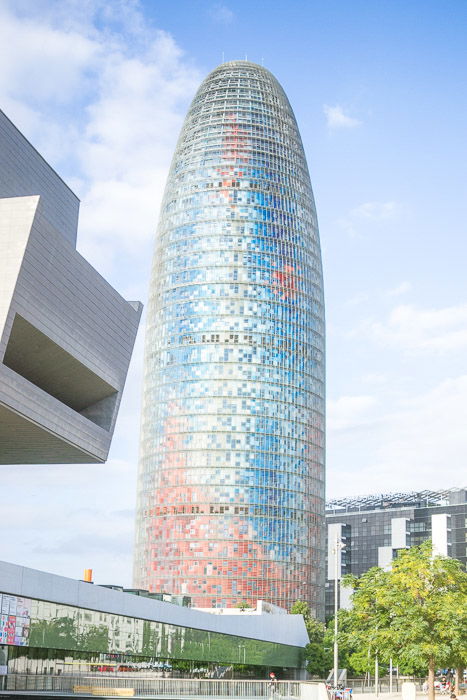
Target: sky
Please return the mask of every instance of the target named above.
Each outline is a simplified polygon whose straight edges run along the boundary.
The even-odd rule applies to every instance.
[[[467,287],[465,282],[467,251],[467,138],[466,47],[467,5],[464,0],[382,0],[376,4],[361,0],[242,0],[219,2],[196,0],[0,0],[0,106],[81,198],[78,249],[125,298],[147,301],[150,266],[161,196],[180,127],[200,81],[223,60],[247,59],[268,67],[283,85],[295,112],[307,156],[316,201],[323,254],[327,324],[327,498],[466,486],[467,422]],[[0,467],[1,514],[0,559],[80,579],[84,568],[94,568],[96,582],[131,585],[132,554],[144,330],[144,318],[134,352],[108,463],[104,465],[30,466]]]

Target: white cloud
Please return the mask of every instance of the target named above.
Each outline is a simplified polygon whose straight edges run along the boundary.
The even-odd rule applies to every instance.
[[[400,476],[409,474],[409,482],[419,485],[421,477],[427,481],[427,485],[436,483],[443,486],[459,485],[459,478],[465,482],[465,457],[467,453],[467,432],[464,428],[467,424],[467,374],[455,378],[444,380],[433,388],[416,396],[408,395],[400,402],[399,409],[390,413],[386,429],[387,439],[380,442],[377,452],[378,464],[390,477],[391,468],[399,469]]]
[[[72,184],[82,200],[78,245],[81,252],[111,281],[118,280],[122,259],[126,261],[125,277],[142,280],[140,295],[144,294],[157,219],[157,214],[171,157],[187,106],[200,80],[200,75],[191,65],[170,35],[145,24],[136,2],[122,0],[111,4],[91,0],[83,5],[75,1],[38,4],[42,11],[30,9],[26,17],[16,14],[14,4],[5,3],[0,10],[0,40],[2,67],[0,82],[0,96],[7,112],[65,179],[72,173]]]
[[[325,114],[328,128],[333,129],[350,128],[354,128],[360,125],[360,121],[345,114],[343,108],[338,105],[332,107],[328,105],[324,105],[323,110]]]
[[[0,553],[0,559],[81,579],[83,569],[89,567],[95,569],[97,582],[122,582],[125,586],[131,583],[131,558],[134,522],[132,510],[136,490],[134,462],[125,460],[111,459],[104,465],[9,467],[0,467],[3,494],[8,494],[8,502],[2,506],[3,532]]]
[[[360,327],[358,333],[362,332],[382,344],[392,347],[396,347],[406,352],[411,353],[426,351],[444,353],[462,350],[467,347],[467,303],[439,309],[423,309],[407,304],[395,307],[384,322],[380,321],[367,322]]]
[[[381,385],[386,384],[390,380],[386,374],[379,372],[370,372],[362,376],[361,381],[373,385]]]
[[[235,18],[235,14],[230,8],[223,4],[219,3],[212,6],[209,11],[209,15],[213,21],[219,24],[225,25],[229,25],[233,22]]]
[[[467,449],[467,374],[441,382],[429,390],[415,395],[408,392],[401,394],[396,400],[387,393],[379,395],[378,400],[371,401],[371,397],[346,397],[337,400],[337,406],[342,402],[344,419],[340,422],[330,419],[328,434],[328,498],[350,495],[378,493],[425,488],[442,488],[465,485],[465,468]],[[352,398],[357,409],[353,417]]]
[[[375,201],[369,201],[361,204],[351,209],[345,217],[340,218],[337,222],[351,237],[355,238],[360,236],[363,230],[368,230],[369,225],[373,230],[377,225],[381,226],[395,218],[400,211],[400,207],[396,202],[392,201],[381,202]]]
[[[360,396],[343,396],[333,400],[328,400],[327,405],[327,426],[330,431],[340,431],[345,430],[371,422],[373,411],[377,402],[374,397],[366,395]]]
[[[83,84],[83,72],[100,60],[103,47],[100,42],[71,30],[59,30],[46,23],[31,19],[17,16],[8,7],[8,2],[1,5],[0,42],[0,56],[2,67],[0,74],[0,91],[21,99],[51,101],[57,104],[64,104],[75,98],[77,91],[89,90],[89,84]]]
[[[395,214],[397,207],[396,203],[394,201],[382,202],[377,202],[373,201],[371,202],[366,202],[356,207],[350,211],[350,216],[354,218],[367,219],[375,221],[391,218]]]
[[[364,304],[370,300],[371,296],[366,292],[359,292],[344,301],[344,306],[349,307],[360,306]]]
[[[394,297],[403,295],[407,293],[412,290],[412,286],[410,282],[406,281],[400,282],[400,284],[386,292],[386,297]]]
[[[371,294],[368,292],[355,292],[355,294],[347,299],[343,303],[345,307],[359,307],[364,305],[368,302],[375,300],[375,293]],[[412,290],[412,286],[410,282],[404,281],[394,287],[384,291],[381,294],[382,298],[391,298],[402,296]]]

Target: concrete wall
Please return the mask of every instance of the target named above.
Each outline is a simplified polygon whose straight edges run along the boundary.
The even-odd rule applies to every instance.
[[[142,308],[128,303],[78,254],[73,245],[53,229],[42,214],[40,197],[0,199],[0,266],[0,279],[4,280],[0,305],[0,375],[0,463],[47,463],[104,461],[107,456]]]
[[[106,461],[142,309],[141,303],[125,301],[75,249],[79,201],[67,186],[0,110],[0,464],[87,463]]]
[[[79,209],[79,199],[1,110],[0,111],[0,198],[33,195],[40,195],[43,203],[43,214],[46,220],[62,235],[72,244],[76,245],[77,230]]]
[[[448,556],[449,552],[450,536],[450,515],[443,513],[440,513],[431,515],[432,529],[432,534],[433,554],[437,555]]]

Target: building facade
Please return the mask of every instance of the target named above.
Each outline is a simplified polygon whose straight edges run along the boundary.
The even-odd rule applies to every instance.
[[[141,303],[124,300],[76,250],[79,200],[9,119],[0,110],[0,464],[102,463],[107,457],[142,309]]]
[[[288,609],[297,598],[306,599],[319,617],[324,611],[324,312],[322,271],[317,219],[307,165],[296,120],[284,91],[269,71],[253,63],[238,61],[222,64],[203,81],[189,109],[173,159],[160,216],[148,308],[134,576],[134,586],[190,595],[196,607],[223,607],[262,599]]]
[[[74,580],[0,561],[0,688],[3,675],[9,676],[8,688],[16,688],[14,674],[27,674],[37,678],[37,674],[66,675],[70,692],[77,682],[73,675],[96,671],[142,671],[174,666],[179,662],[194,661],[193,666],[207,666],[240,664],[300,669],[303,663],[303,648],[309,641],[302,615],[265,615],[244,618],[237,616],[213,615],[123,591]],[[28,689],[37,687],[31,684]]]
[[[432,539],[434,554],[458,558],[467,569],[467,488],[453,488],[449,490],[391,494],[343,499],[337,499],[328,503],[326,507],[327,537],[328,548],[326,594],[326,617],[334,616],[334,590],[337,570],[337,580],[349,573],[359,576],[374,566],[389,567],[398,550],[418,545],[428,539]],[[339,607],[346,607],[349,603],[350,590],[339,586]],[[335,546],[339,540],[343,544],[342,548]]]

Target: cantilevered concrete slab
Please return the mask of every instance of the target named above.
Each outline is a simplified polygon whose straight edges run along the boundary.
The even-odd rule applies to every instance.
[[[140,302],[126,302],[75,249],[78,200],[62,181],[5,116],[0,111],[0,144],[9,144],[7,149],[0,148],[0,464],[35,463],[89,463],[106,461],[142,309]],[[37,190],[25,196],[11,196],[17,188],[20,195]]]

